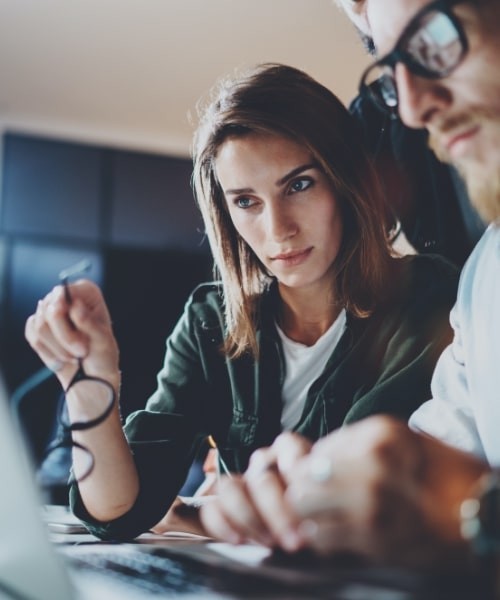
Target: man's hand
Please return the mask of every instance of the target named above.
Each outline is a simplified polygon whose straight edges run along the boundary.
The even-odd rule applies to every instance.
[[[205,529],[214,537],[233,543],[256,541],[269,547],[278,547],[290,551],[296,551],[304,544],[298,533],[298,520],[285,499],[286,486],[299,460],[309,451],[312,444],[299,435],[287,433],[278,437],[271,447],[256,451],[252,456],[248,470],[243,476],[223,477],[218,486],[216,500],[202,507],[201,518]]]
[[[300,520],[299,531],[307,546],[323,556],[345,551],[364,556],[377,562],[418,567],[456,561],[464,552],[465,546],[460,535],[459,506],[481,474],[487,470],[487,466],[472,456],[456,450],[434,439],[412,432],[406,425],[387,417],[372,417],[351,426],[345,427],[319,441],[293,472],[285,498]]]

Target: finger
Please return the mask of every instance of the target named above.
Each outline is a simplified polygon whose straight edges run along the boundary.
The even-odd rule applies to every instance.
[[[271,465],[269,468],[260,470],[254,469],[247,472],[244,477],[247,483],[248,492],[259,515],[272,537],[274,544],[278,545],[287,551],[296,551],[302,546],[302,540],[297,530],[298,522],[294,512],[285,499],[285,484],[277,469]]]
[[[325,515],[331,515],[332,518],[341,518],[347,510],[351,511],[355,510],[357,500],[356,493],[351,493],[344,491],[333,485],[328,485],[314,484],[308,479],[301,479],[303,480],[293,482],[286,491],[286,500],[298,518],[304,519],[311,518],[318,518]]]
[[[288,482],[296,467],[299,461],[310,452],[312,446],[311,442],[302,436],[291,432],[287,432],[278,436],[272,446],[275,452],[278,469],[284,480]]]
[[[25,336],[32,347],[46,364],[58,362],[62,364],[69,362],[73,364],[74,360],[72,355],[65,350],[54,338],[51,330],[46,321],[42,311],[38,311],[28,319],[25,328]]]
[[[47,347],[42,342],[38,345],[37,352],[40,358],[48,368],[54,372],[58,372],[67,364],[66,361],[62,360],[56,355]]]
[[[257,475],[265,471],[270,468],[277,468],[277,456],[274,446],[264,448],[260,448],[254,451],[251,455],[248,468],[246,472],[246,476],[253,475]]]
[[[86,334],[90,340],[92,345],[99,348],[109,345],[111,335],[112,337],[111,325],[109,321],[102,319],[96,310],[92,311],[81,299],[77,298],[70,307],[70,317],[75,326],[82,332]],[[104,311],[104,304],[100,308]]]
[[[238,544],[243,543],[245,539],[237,528],[231,523],[222,510],[218,502],[215,501],[202,506],[200,510],[200,518],[204,528],[210,536],[227,542],[233,544]]]
[[[90,281],[86,280],[79,280],[70,286],[72,301],[70,308],[70,314],[77,320],[82,322],[87,319],[91,322],[97,325],[102,329],[111,329],[111,319],[101,291],[97,285]],[[81,308],[77,309],[78,305]]]
[[[217,489],[218,503],[226,518],[235,530],[239,533],[240,537],[247,539],[252,539],[267,546],[273,545],[273,541],[263,520],[262,520],[253,500],[250,496],[244,479],[240,477],[234,478],[223,477],[220,481]]]
[[[58,286],[51,294],[51,300],[47,305],[44,312],[45,318],[55,340],[59,344],[71,355],[78,358],[82,358],[88,353],[88,339],[75,325],[70,316],[68,307],[62,286]]]
[[[369,549],[371,542],[369,531],[354,527],[348,523],[342,520],[334,520],[329,518],[308,519],[301,523],[300,530],[302,536],[305,541],[305,546],[321,556],[326,556],[343,552],[351,552],[360,555],[369,554]]]
[[[358,504],[360,500],[358,493],[359,489],[356,478],[349,472],[342,471],[336,472],[331,457],[323,453],[314,451],[298,463],[291,481],[286,492],[286,500],[298,517],[303,518],[317,517],[325,513],[330,513],[334,516],[341,515],[346,508],[353,510]]]

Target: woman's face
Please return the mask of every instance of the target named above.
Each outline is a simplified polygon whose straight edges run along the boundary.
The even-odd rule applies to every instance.
[[[220,146],[215,163],[216,173],[224,194],[232,221],[236,229],[270,273],[276,277],[281,287],[315,289],[321,287],[331,288],[332,267],[338,253],[342,237],[342,221],[340,208],[328,179],[306,148],[290,139],[278,135],[251,133],[242,137],[230,137]]]

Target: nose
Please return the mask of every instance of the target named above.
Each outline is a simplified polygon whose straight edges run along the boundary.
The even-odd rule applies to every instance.
[[[268,233],[272,241],[281,242],[293,237],[298,231],[298,225],[291,212],[286,206],[286,202],[280,202],[276,203],[271,203],[268,208],[267,215],[267,227]]]
[[[414,128],[424,128],[432,121],[434,117],[447,109],[451,103],[451,94],[443,80],[436,80],[424,78],[411,73],[405,64],[398,63],[395,68],[395,76],[398,93],[399,114],[402,121],[408,126]]]

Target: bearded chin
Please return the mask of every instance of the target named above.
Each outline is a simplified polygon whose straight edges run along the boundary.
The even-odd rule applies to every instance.
[[[452,161],[447,152],[441,147],[437,141],[430,136],[429,145],[436,155],[439,160],[452,164],[456,167],[461,176],[465,181],[468,193],[471,203],[475,208],[485,223],[497,221],[500,217],[500,163],[496,168],[492,169],[486,165],[472,160],[456,161]]]
[[[471,203],[476,209],[483,220],[487,223],[497,221],[500,217],[500,167],[494,172],[488,171],[479,165],[473,164],[459,165],[457,167],[466,184]]]

